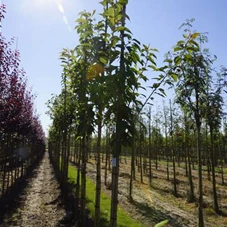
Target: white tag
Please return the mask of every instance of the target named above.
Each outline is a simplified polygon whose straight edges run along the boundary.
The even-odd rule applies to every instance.
[[[112,167],[116,167],[116,158],[112,158]]]

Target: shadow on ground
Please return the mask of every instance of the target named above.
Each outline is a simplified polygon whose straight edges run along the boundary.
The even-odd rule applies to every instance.
[[[140,213],[145,217],[150,219],[148,220],[151,220],[153,224],[156,224],[164,220],[169,220],[169,224],[171,224],[171,226],[178,227],[182,227],[182,224],[181,224],[177,222],[172,217],[165,213],[160,210],[156,209],[153,207],[151,207],[146,204],[138,202],[133,200],[131,202],[136,208],[140,210]]]
[[[0,227],[4,219],[10,217],[12,214],[14,212],[20,207],[23,199],[22,198],[23,196],[29,181],[37,175],[37,171],[41,163],[43,156],[42,157],[42,158],[35,163],[30,169],[29,167],[27,174],[23,178],[19,179],[18,180],[16,184],[10,189],[8,191],[1,199],[0,197]]]

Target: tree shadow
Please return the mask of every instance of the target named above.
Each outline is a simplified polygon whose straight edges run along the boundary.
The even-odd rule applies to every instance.
[[[168,220],[170,224],[174,226],[175,227],[180,227],[183,225],[180,223],[172,217],[160,210],[155,208],[156,207],[151,207],[146,204],[134,200],[130,202],[135,206],[135,207],[139,209],[140,213],[145,217],[151,221],[151,225],[152,223],[154,225],[164,220]]]
[[[25,176],[17,180],[17,182],[11,187],[9,189],[0,199],[0,226],[3,222],[5,218],[6,219],[10,218],[13,213],[19,208],[21,207],[23,201],[23,197],[27,188],[29,181],[37,176],[39,167],[43,158],[43,155],[40,159],[35,162],[33,166],[29,167]]]

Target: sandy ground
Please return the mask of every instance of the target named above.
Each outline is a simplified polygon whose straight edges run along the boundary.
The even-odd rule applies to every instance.
[[[19,201],[15,201],[20,204],[17,209],[4,220],[2,225],[0,224],[1,227],[53,227],[61,226],[60,221],[65,217],[65,211],[60,199],[60,189],[58,183],[55,178],[53,170],[49,160],[48,153],[46,152],[41,162],[35,170],[33,176],[29,180],[28,185],[19,196]]]

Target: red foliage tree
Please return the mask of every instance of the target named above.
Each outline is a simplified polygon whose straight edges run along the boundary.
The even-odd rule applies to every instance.
[[[7,42],[0,31],[0,138],[6,138],[10,134],[15,134],[19,136],[26,136],[35,139],[42,140],[44,139],[44,135],[41,124],[38,118],[34,113],[34,109],[33,104],[34,97],[31,92],[32,91],[27,90],[27,84],[24,70],[20,68],[20,54],[18,50],[12,50],[11,47],[14,42],[14,38]],[[0,29],[2,20],[6,11],[5,5],[0,5]]]

